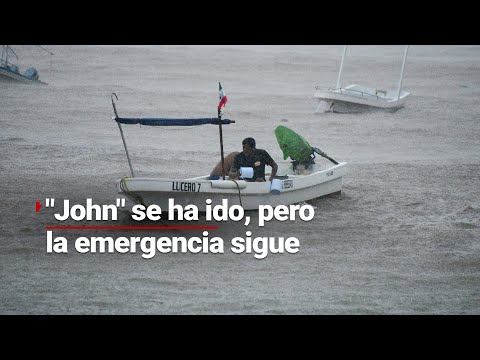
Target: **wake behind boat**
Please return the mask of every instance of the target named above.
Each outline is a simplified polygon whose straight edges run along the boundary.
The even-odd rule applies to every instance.
[[[147,207],[153,204],[159,205],[163,209],[168,209],[171,201],[182,206],[194,205],[199,211],[204,212],[207,204],[214,206],[223,204],[228,200],[228,206],[239,205],[246,210],[257,210],[260,205],[276,206],[281,205],[290,205],[310,200],[330,194],[341,192],[343,177],[346,173],[346,162],[338,163],[317,148],[311,147],[306,140],[291,130],[280,125],[275,130],[275,135],[284,155],[284,160],[290,157],[292,161],[291,166],[281,175],[277,175],[273,181],[259,182],[250,182],[244,179],[236,180],[230,179],[224,175],[219,180],[211,180],[209,174],[191,178],[157,178],[135,177],[131,163],[121,125],[132,124],[141,124],[147,126],[191,126],[211,124],[219,126],[222,162],[223,166],[223,152],[222,125],[234,124],[234,120],[222,119],[220,110],[223,98],[221,94],[218,110],[218,117],[212,118],[169,119],[163,118],[122,118],[118,116],[112,93],[112,105],[116,116],[112,118],[118,123],[131,172],[131,177],[126,176],[116,181],[117,192],[126,196],[135,202],[142,204]],[[328,160],[314,161],[315,153]]]

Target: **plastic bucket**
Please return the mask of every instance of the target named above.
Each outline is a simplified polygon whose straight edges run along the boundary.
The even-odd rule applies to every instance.
[[[251,167],[240,167],[240,176],[245,179],[246,178],[248,179],[253,177],[254,173],[253,168]]]
[[[273,179],[272,183],[271,181],[271,186],[270,193],[274,195],[279,195],[282,189],[282,180],[277,179]]]

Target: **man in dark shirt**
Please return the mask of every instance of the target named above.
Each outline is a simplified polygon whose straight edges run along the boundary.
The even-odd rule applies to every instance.
[[[262,149],[256,149],[256,144],[254,138],[247,138],[242,141],[243,151],[235,156],[232,166],[228,175],[230,179],[239,179],[239,171],[241,167],[249,167],[253,168],[253,177],[249,179],[243,179],[248,181],[265,182],[265,165],[269,165],[272,169],[269,181],[273,180],[278,170],[278,166],[276,163],[268,153],[268,152]]]

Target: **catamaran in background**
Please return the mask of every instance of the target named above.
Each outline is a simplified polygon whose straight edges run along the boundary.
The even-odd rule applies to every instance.
[[[9,61],[9,55],[14,56],[18,61],[18,57],[10,45],[2,45],[2,51],[0,61],[0,79],[5,80],[9,80],[18,81],[23,83],[38,84],[42,84],[46,85],[48,83],[39,80],[39,74],[36,68],[32,67],[27,68],[23,73],[21,73],[18,66],[10,62]],[[52,55],[54,54],[40,46],[39,47]]]
[[[404,106],[406,99],[411,93],[402,90],[402,85],[404,74],[405,64],[408,52],[408,45],[405,47],[398,88],[391,90],[384,90],[352,84],[345,87],[341,87],[342,74],[348,45],[345,45],[340,66],[336,87],[333,89],[323,90],[317,86],[314,95],[319,101],[316,112],[325,112],[329,111],[342,113],[355,112],[359,112],[378,109],[382,109],[391,111],[395,111]]]

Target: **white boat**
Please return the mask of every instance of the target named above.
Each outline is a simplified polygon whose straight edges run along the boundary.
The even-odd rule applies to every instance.
[[[39,78],[39,74],[36,68],[32,67],[27,68],[23,73],[21,73],[19,67],[13,63],[9,62],[9,54],[13,55],[18,61],[18,57],[11,47],[12,46],[6,45],[2,45],[2,53],[0,59],[0,78],[4,80],[11,80],[24,83],[34,84],[38,84],[47,85],[47,83],[40,80]]]
[[[245,210],[258,210],[259,205],[268,205],[272,206],[296,204],[334,193],[340,193],[342,188],[342,180],[346,172],[346,162],[338,163],[317,148],[313,148],[316,153],[329,160],[313,161],[314,153],[308,163],[300,163],[294,160],[291,166],[284,174],[276,176],[273,181],[259,182],[249,182],[243,179],[233,180],[224,175],[217,180],[209,180],[209,175],[190,178],[157,178],[135,177],[131,163],[121,124],[141,124],[147,126],[189,126],[207,124],[218,124],[220,131],[221,152],[223,161],[222,125],[234,123],[236,121],[221,118],[220,108],[218,118],[198,119],[133,118],[122,118],[118,116],[112,93],[112,104],[115,114],[113,118],[118,124],[122,138],[131,172],[131,176],[126,176],[116,181],[117,192],[128,197],[136,203],[142,204],[147,207],[154,204],[159,205],[162,210],[169,208],[169,199],[185,208],[188,205],[194,205],[201,212],[205,211],[207,203],[213,205],[224,205],[227,200],[228,206],[239,205]]]
[[[169,199],[174,199],[174,204],[179,204],[184,208],[188,205],[195,205],[199,211],[205,211],[207,199],[211,200],[212,206],[222,204],[225,199],[229,206],[239,205],[246,210],[257,210],[260,205],[268,205],[273,206],[294,204],[318,198],[333,193],[340,193],[342,188],[342,178],[346,173],[346,162],[341,163],[326,168],[322,166],[313,167],[310,173],[303,175],[293,172],[278,177],[271,182],[248,182],[244,180],[229,180],[227,176],[224,180],[208,180],[209,176],[203,176],[185,179],[150,178],[134,177],[125,177],[115,182],[118,193],[124,194],[136,203],[140,203],[147,207],[153,204],[159,205],[161,209],[169,209]]]
[[[398,88],[393,90],[386,90],[358,85],[354,84],[343,87],[341,85],[342,76],[345,59],[348,46],[344,47],[337,83],[335,88],[323,89],[317,86],[314,95],[319,101],[315,112],[325,112],[330,111],[343,113],[369,111],[378,109],[379,110],[395,111],[404,106],[407,97],[411,94],[407,91],[402,90],[402,84],[404,76],[405,65],[408,52],[408,45],[404,49],[404,54],[399,81]]]

